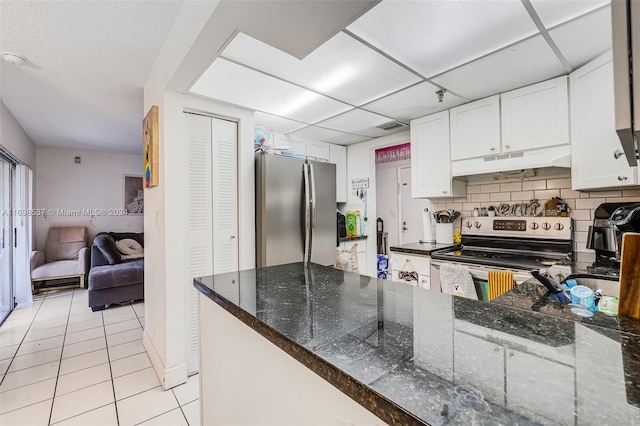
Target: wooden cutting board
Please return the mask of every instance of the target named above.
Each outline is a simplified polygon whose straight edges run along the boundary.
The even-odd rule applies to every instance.
[[[622,240],[621,262],[620,279],[619,315],[638,319],[640,316],[640,233],[624,233]]]

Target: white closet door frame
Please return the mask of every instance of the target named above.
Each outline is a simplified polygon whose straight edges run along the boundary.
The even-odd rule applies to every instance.
[[[193,277],[234,271],[238,270],[238,213],[237,174],[238,126],[237,122],[211,116],[184,111],[184,132],[189,165],[188,188],[188,278],[185,286],[186,316],[186,360],[188,375],[197,372],[199,368],[198,321],[197,293],[193,286]]]
[[[14,297],[17,305],[27,304],[32,302],[32,292],[30,276],[30,254],[32,250],[32,238],[33,216],[27,215],[15,216],[13,225],[16,229],[16,246],[14,250],[14,266],[13,270],[14,276],[15,290]],[[32,191],[33,185],[32,178],[33,174],[30,168],[22,164],[18,164],[15,170],[15,177],[14,204],[16,209],[23,210],[32,210]]]

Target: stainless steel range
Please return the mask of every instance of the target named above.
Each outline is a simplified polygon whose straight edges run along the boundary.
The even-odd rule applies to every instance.
[[[551,276],[560,281],[571,273],[570,261],[573,255],[573,223],[571,218],[559,217],[468,217],[462,219],[462,247],[457,249],[432,252],[431,271],[431,289],[440,288],[440,266],[444,261],[467,265],[475,281],[487,281],[489,270],[509,271],[513,273],[516,284],[531,279],[530,270],[547,268]]]

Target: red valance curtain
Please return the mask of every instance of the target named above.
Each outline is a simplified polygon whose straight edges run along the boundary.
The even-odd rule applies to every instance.
[[[411,158],[410,142],[402,144],[375,150],[376,160],[376,164],[386,163],[398,161],[407,160]]]

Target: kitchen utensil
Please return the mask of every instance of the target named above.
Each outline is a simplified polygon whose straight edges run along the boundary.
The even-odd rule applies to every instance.
[[[535,270],[531,271],[531,275],[535,278],[554,294],[562,303],[566,304],[570,303],[570,299],[564,292],[561,286],[554,280],[550,277],[546,270],[542,269],[540,270]]]
[[[441,223],[449,223],[451,222],[450,218],[451,220],[450,212],[453,210],[442,210],[438,212],[439,218]]]
[[[626,232],[622,238],[622,245],[620,269],[620,293],[618,315],[633,318],[640,318],[640,233]]]

